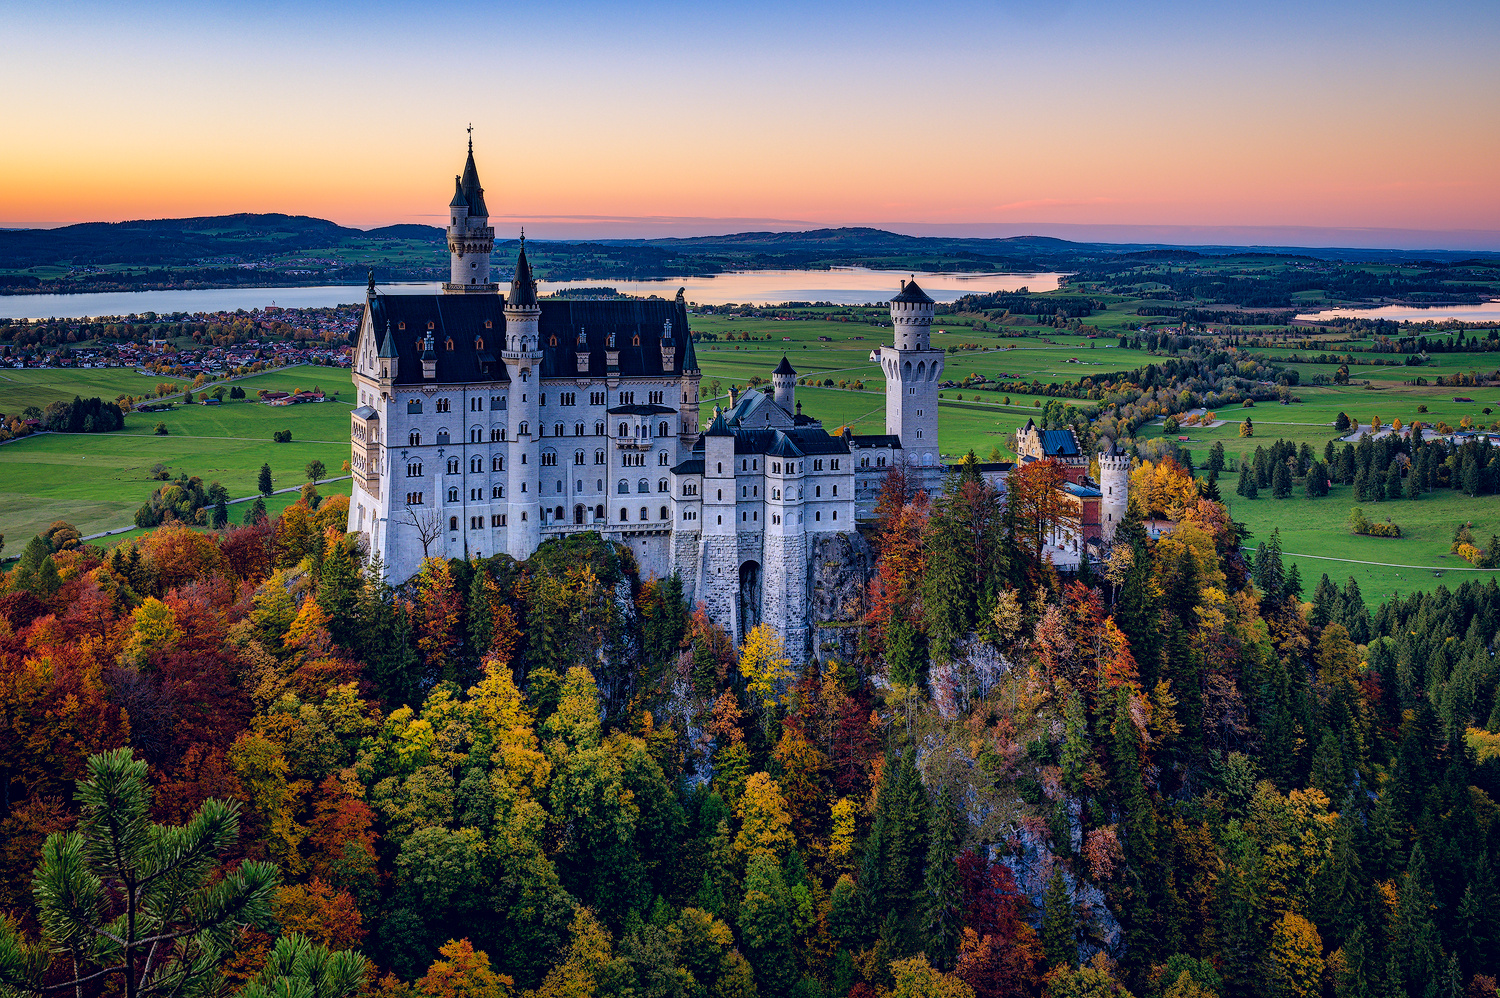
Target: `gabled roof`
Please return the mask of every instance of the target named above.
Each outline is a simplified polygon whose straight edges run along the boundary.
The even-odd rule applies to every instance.
[[[1076,456],[1080,453],[1074,433],[1068,430],[1042,430],[1039,435],[1041,445],[1044,455],[1051,457],[1063,457]]]
[[[903,302],[933,304],[934,302],[920,287],[915,280],[909,280],[904,282],[900,293],[892,298],[892,302]]]
[[[856,447],[897,448],[902,446],[898,435],[872,435],[851,435],[851,444]]]
[[[768,456],[787,458],[796,458],[805,456],[803,452],[798,448],[784,432],[777,432],[773,444],[767,452]]]
[[[369,303],[373,332],[379,345],[379,356],[399,358],[397,385],[509,380],[506,367],[498,358],[505,331],[505,301],[500,295],[377,294]],[[538,301],[541,314],[538,323],[542,378],[605,377],[609,335],[614,334],[620,377],[679,376],[682,366],[663,368],[660,343],[663,326],[670,320],[674,329],[688,329],[685,307],[669,300],[575,301],[549,298]],[[437,378],[426,382],[418,363],[428,322],[433,324]],[[579,372],[578,353],[587,354],[586,371]],[[446,350],[451,337],[455,349]]]
[[[772,373],[775,375],[791,375],[795,376],[797,372],[792,368],[785,353],[779,364]]]

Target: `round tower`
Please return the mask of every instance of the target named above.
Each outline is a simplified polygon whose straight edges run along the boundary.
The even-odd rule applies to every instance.
[[[1120,449],[1115,441],[1110,440],[1107,447],[1099,452],[1100,488],[1102,494],[1100,524],[1101,538],[1106,544],[1112,542],[1118,525],[1125,517],[1128,505],[1128,493],[1131,458]]]
[[[540,307],[537,301],[536,284],[525,253],[523,233],[514,277],[504,307],[505,334],[502,355],[510,376],[509,514],[508,529],[509,553],[519,561],[529,557],[540,543],[540,486],[538,465],[539,455],[533,441],[541,435],[539,401],[542,354],[539,344]]]
[[[488,223],[488,212],[474,159],[470,134],[468,156],[462,175],[455,177],[455,192],[449,204],[450,224],[447,228],[447,239],[450,252],[450,280],[444,284],[444,293],[496,293],[499,285],[491,281],[491,257],[494,240],[494,230]]]
[[[792,368],[785,353],[780,363],[774,371],[772,376],[774,401],[789,414],[795,413],[795,388],[797,372]]]
[[[895,349],[905,351],[930,349],[930,327],[934,316],[935,302],[913,281],[901,281],[901,292],[890,301],[890,311],[894,332]]]

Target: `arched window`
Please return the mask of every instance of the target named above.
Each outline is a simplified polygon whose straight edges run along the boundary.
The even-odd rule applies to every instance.
[[[577,466],[581,466],[585,464],[585,453],[581,450],[576,450],[574,453],[573,465]]]
[[[557,463],[557,455],[555,451],[549,449],[543,451],[541,455],[541,465],[545,467],[554,467]]]
[[[407,466],[407,473],[408,477],[420,477],[422,474],[422,465],[420,461],[409,462]]]
[[[606,433],[605,424],[602,422],[596,422],[594,428],[594,434],[602,436]]]
[[[470,443],[478,443],[483,442],[483,430],[479,427],[472,427],[470,435]]]
[[[455,487],[450,487],[448,490],[448,502],[455,502],[459,501],[459,490]]]
[[[495,455],[492,459],[491,463],[492,471],[499,472],[504,472],[504,460],[503,456]]]
[[[490,442],[498,442],[503,440],[503,429],[494,426],[490,431]]]
[[[529,435],[529,422],[523,421],[519,424],[518,433],[521,436]]]
[[[563,422],[556,422],[554,426],[554,436],[560,436],[564,435],[565,429]]]
[[[659,519],[666,520],[669,518],[669,511],[667,506],[660,507]]]
[[[471,473],[481,473],[483,469],[483,462],[482,457],[476,456],[470,460],[470,469]]]
[[[640,520],[644,522],[649,519],[649,513],[647,507],[640,507]]]
[[[617,492],[621,494],[629,494],[629,485],[628,481],[622,480],[618,482]]]
[[[450,516],[450,522],[449,529],[453,531],[458,530],[458,517],[454,516]]]
[[[719,462],[717,466],[717,474],[723,474],[723,467],[722,462]]]
[[[585,435],[585,425],[581,422],[575,423],[575,436],[581,436]]]
[[[575,525],[582,525],[585,523],[586,511],[586,507],[581,504],[577,504],[574,508],[574,521]]]
[[[657,492],[669,492],[669,484],[667,479],[661,479],[658,481]]]
[[[665,420],[659,423],[657,436],[661,437],[665,437],[669,435],[669,425]]]
[[[601,520],[605,518],[605,507],[601,504],[595,507],[595,517]]]
[[[647,479],[642,478],[638,480],[637,487],[637,493],[645,493],[649,492],[649,483]]]
[[[445,428],[441,428],[437,434],[437,443],[440,445],[445,445],[450,443],[450,436],[448,430]]]
[[[596,450],[594,457],[594,464],[600,465],[605,463],[605,452],[602,450]]]
[[[423,411],[423,402],[419,399],[412,399],[408,401],[408,414],[421,414]]]
[[[553,512],[555,520],[560,521],[564,520],[565,516],[564,506],[556,506]]]
[[[624,422],[620,422],[618,429],[618,437],[626,437],[630,435],[628,424]]]
[[[419,431],[412,430],[409,434],[409,446],[421,446],[421,435]]]
[[[619,518],[622,523],[628,521],[628,512],[626,508],[621,508]]]

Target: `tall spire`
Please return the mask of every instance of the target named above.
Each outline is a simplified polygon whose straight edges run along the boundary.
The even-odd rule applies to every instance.
[[[524,233],[523,228],[520,239],[520,247],[517,260],[515,274],[506,303],[508,308],[537,308],[536,283],[526,255]]]
[[[483,189],[479,180],[475,163],[472,144],[472,124],[469,128],[469,142],[467,159],[459,185],[461,191],[467,203],[471,217],[488,217],[488,212],[483,195]]]

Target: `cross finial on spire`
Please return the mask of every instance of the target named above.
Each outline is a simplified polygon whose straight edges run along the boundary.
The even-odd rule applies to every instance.
[[[467,127],[468,139],[468,149],[471,154],[472,152],[472,135],[473,127],[471,122]]]

